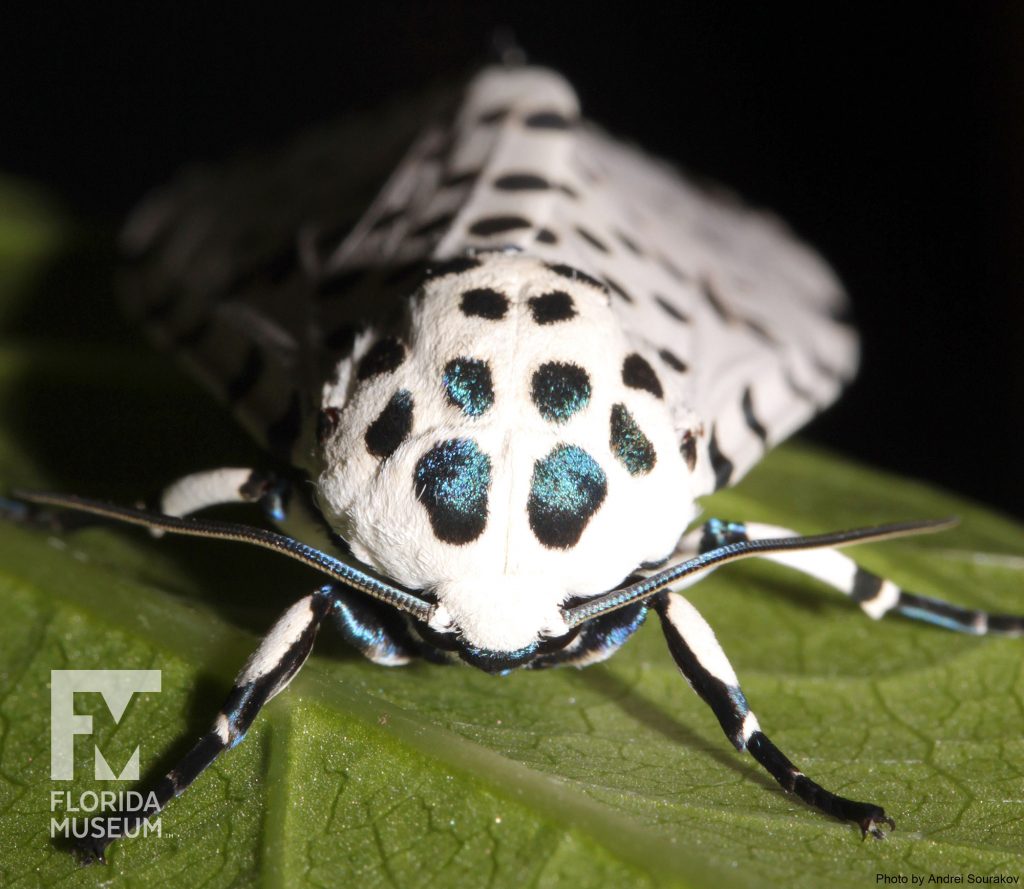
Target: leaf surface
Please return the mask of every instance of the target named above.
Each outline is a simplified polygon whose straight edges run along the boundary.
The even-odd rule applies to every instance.
[[[0,535],[0,878],[2,886],[537,886],[857,886],[874,885],[876,873],[1020,874],[1022,860],[1024,683],[1020,639],[972,639],[895,619],[874,624],[835,592],[776,566],[745,563],[721,571],[690,592],[727,650],[766,732],[807,773],[835,792],[884,805],[899,826],[884,842],[861,842],[857,828],[820,816],[780,790],[749,757],[735,752],[675,669],[654,620],[606,665],[495,676],[460,667],[377,668],[346,652],[326,628],[313,658],[290,689],[265,709],[248,737],[164,812],[161,836],[124,841],[111,848],[108,866],[83,868],[49,836],[51,791],[101,789],[91,778],[94,742],[117,765],[139,746],[144,774],[160,775],[209,723],[238,668],[276,614],[319,582],[312,573],[262,553],[218,543],[149,538],[136,531],[95,527],[62,538],[3,524]],[[32,193],[7,182],[0,189],[0,319],[0,483],[51,487],[132,502],[182,473],[221,464],[248,465],[261,457],[228,417],[165,359],[133,343],[112,306],[109,251]],[[910,589],[997,611],[1024,611],[1024,535],[1020,526],[949,496],[792,444],[771,455],[742,485],[707,502],[707,514],[786,525],[807,533],[886,521],[958,514],[963,524],[953,532],[858,549],[860,563]],[[117,725],[97,695],[78,695],[77,707],[94,718],[94,737],[78,739],[76,780],[49,780],[49,673],[52,669],[159,668],[163,691],[136,697]]]

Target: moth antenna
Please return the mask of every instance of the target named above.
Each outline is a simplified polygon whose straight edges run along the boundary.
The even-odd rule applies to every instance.
[[[285,535],[259,528],[239,524],[187,517],[181,518],[129,507],[120,506],[77,496],[15,489],[12,495],[27,502],[96,515],[111,520],[167,533],[246,543],[282,554],[361,591],[376,599],[396,607],[423,621],[428,621],[434,610],[434,605],[413,592],[381,580],[322,551]]]
[[[620,589],[608,593],[563,611],[563,615],[569,628],[646,598],[669,587],[679,580],[709,571],[726,563],[773,553],[843,547],[858,544],[940,532],[956,526],[960,520],[956,517],[945,517],[852,529],[816,535],[769,538],[743,541],[720,546]]]

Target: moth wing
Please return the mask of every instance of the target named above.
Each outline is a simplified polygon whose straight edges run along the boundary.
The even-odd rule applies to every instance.
[[[556,228],[566,242],[548,249],[553,259],[561,252],[590,274],[607,282],[625,333],[658,371],[672,409],[682,448],[700,456],[695,462],[697,496],[737,481],[763,454],[832,402],[856,371],[859,351],[857,336],[846,320],[847,298],[833,270],[776,217],[745,205],[725,189],[698,183],[667,164],[588,125],[578,127],[570,168],[573,197],[562,198]]]
[[[439,90],[373,114],[309,132],[276,153],[248,158],[219,168],[195,169],[150,196],[130,217],[121,238],[127,262],[120,288],[126,313],[145,327],[157,344],[173,350],[204,383],[228,403],[245,426],[272,451],[283,458],[300,460],[310,451],[313,422],[323,380],[337,360],[350,352],[358,329],[372,316],[388,316],[408,291],[380,286],[409,257],[385,252],[339,260],[339,249],[368,218],[367,206],[380,210],[379,191],[393,194],[445,129],[439,125],[423,133],[423,120],[445,120],[453,103],[453,94]],[[361,285],[373,293],[370,301],[355,294]],[[362,280],[369,266],[374,266],[373,280]]]

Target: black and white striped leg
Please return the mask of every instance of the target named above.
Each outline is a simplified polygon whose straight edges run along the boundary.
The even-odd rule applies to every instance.
[[[738,750],[747,750],[785,790],[794,793],[808,804],[829,815],[858,824],[864,837],[869,834],[880,839],[884,837],[881,825],[896,826],[880,806],[854,801],[831,793],[803,774],[771,741],[761,730],[757,719],[749,707],[734,671],[711,628],[699,613],[687,600],[677,593],[660,593],[652,603],[660,618],[670,651],[684,677],[701,698],[710,706],[727,736]]]
[[[233,503],[257,503],[270,520],[279,523],[284,522],[291,491],[291,483],[268,472],[246,468],[228,467],[193,473],[175,481],[164,490],[160,499],[160,510],[167,515],[182,517],[212,506]]]
[[[308,658],[321,623],[330,615],[335,615],[346,639],[373,661],[394,665],[408,661],[409,655],[401,639],[392,636],[373,608],[346,588],[328,584],[290,607],[274,625],[239,673],[233,687],[210,729],[157,785],[152,792],[142,794],[146,804],[141,810],[116,812],[107,816],[98,835],[85,838],[79,846],[85,858],[102,860],[107,846],[116,839],[133,832],[143,819],[156,815],[174,798],[180,795],[223,752],[241,742],[261,708],[288,685]]]
[[[405,619],[395,609],[370,599],[357,592],[342,588],[337,590],[332,611],[332,616],[345,641],[373,663],[384,666],[402,666],[407,664],[417,655],[418,644],[411,636]]]
[[[872,620],[893,614],[960,632],[976,635],[995,634],[1018,636],[1024,634],[1024,616],[992,613],[959,607],[940,600],[903,590],[893,582],[861,569],[850,557],[835,549],[810,550],[768,553],[762,557],[811,576],[849,596]],[[682,545],[686,552],[701,554],[726,544],[754,540],[796,536],[796,532],[780,527],[755,523],[741,524],[712,519],[684,539]]]

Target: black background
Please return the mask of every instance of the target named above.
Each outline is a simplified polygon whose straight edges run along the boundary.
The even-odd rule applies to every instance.
[[[302,126],[335,117],[430,83],[463,75],[485,60],[495,26],[509,25],[533,61],[556,67],[578,88],[586,116],[687,167],[727,183],[755,202],[775,209],[831,261],[851,291],[864,337],[863,373],[838,406],[814,423],[807,435],[848,455],[953,489],[1024,517],[1021,406],[1024,402],[1024,250],[1024,15],[1019,4],[858,4],[856,8],[715,4],[538,5],[450,2],[341,7],[327,17],[294,3],[267,15],[253,5],[85,4],[3,14],[0,170],[44,184],[96,228],[110,233],[140,195],[190,161],[224,159],[241,149],[279,142]]]

